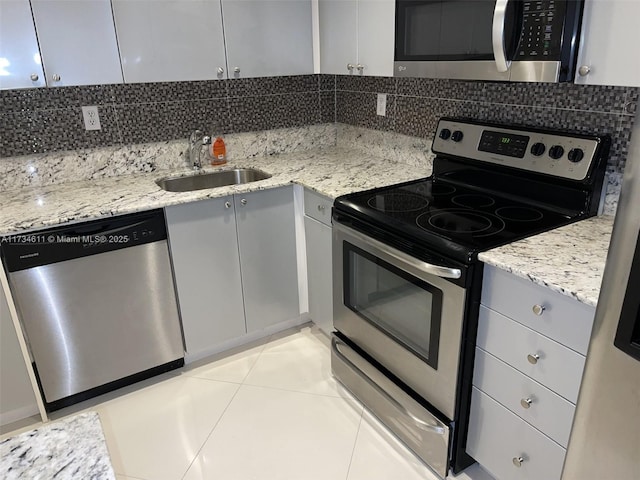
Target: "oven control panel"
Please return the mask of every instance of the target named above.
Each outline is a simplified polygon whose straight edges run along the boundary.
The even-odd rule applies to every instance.
[[[594,162],[597,158],[602,140],[597,137],[592,137],[560,133],[549,130],[526,130],[445,119],[440,119],[432,147],[433,153],[455,156],[477,161],[481,161],[558,177],[579,181],[584,180],[588,175]]]

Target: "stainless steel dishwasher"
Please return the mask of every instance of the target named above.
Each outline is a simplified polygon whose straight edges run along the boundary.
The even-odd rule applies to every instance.
[[[47,410],[52,411],[183,365],[184,355],[182,335],[169,255],[163,210],[148,212],[112,218],[2,238],[2,257]]]

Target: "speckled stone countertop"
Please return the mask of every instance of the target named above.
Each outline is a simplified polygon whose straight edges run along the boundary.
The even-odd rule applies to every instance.
[[[258,168],[272,175],[269,179],[246,184],[180,193],[168,192],[161,189],[155,182],[159,177],[189,175],[194,172],[187,169],[121,176],[9,190],[0,193],[0,235],[16,234],[61,224],[141,211],[205,199],[270,188],[296,183],[332,198],[349,193],[430,176],[431,168],[423,166],[419,167],[367,155],[357,150],[335,147],[286,154],[240,159],[220,168],[247,167]],[[215,170],[208,166],[203,172]]]
[[[80,479],[93,480],[115,480],[114,474],[98,415],[94,412],[87,412],[56,422],[44,425],[38,428],[6,439],[0,442],[0,477],[6,480],[19,479],[39,479],[76,480]]]
[[[581,221],[479,254],[478,258],[485,263],[499,268],[573,298],[588,305],[596,306],[598,298],[613,226],[613,216],[600,216]]]

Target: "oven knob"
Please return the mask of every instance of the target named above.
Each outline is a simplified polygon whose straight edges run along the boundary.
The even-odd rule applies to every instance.
[[[576,148],[569,151],[568,156],[569,161],[576,163],[580,162],[584,157],[584,153],[582,149]]]
[[[549,150],[549,156],[553,159],[558,159],[562,157],[564,153],[564,149],[562,146],[558,145],[553,145]]]
[[[530,153],[535,156],[541,156],[546,150],[546,146],[542,143],[538,142],[533,144],[530,150]]]
[[[460,142],[463,138],[463,132],[458,130],[459,131],[454,131],[451,136],[451,139],[455,142]]]
[[[451,131],[448,129],[445,128],[440,131],[439,137],[444,140],[448,140],[451,136]]]

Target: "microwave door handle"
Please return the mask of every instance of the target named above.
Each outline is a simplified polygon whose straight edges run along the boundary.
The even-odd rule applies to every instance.
[[[496,0],[493,19],[492,30],[492,44],[495,61],[498,72],[506,72],[509,70],[511,62],[507,58],[505,42],[505,33],[506,13],[509,2],[509,0]]]

